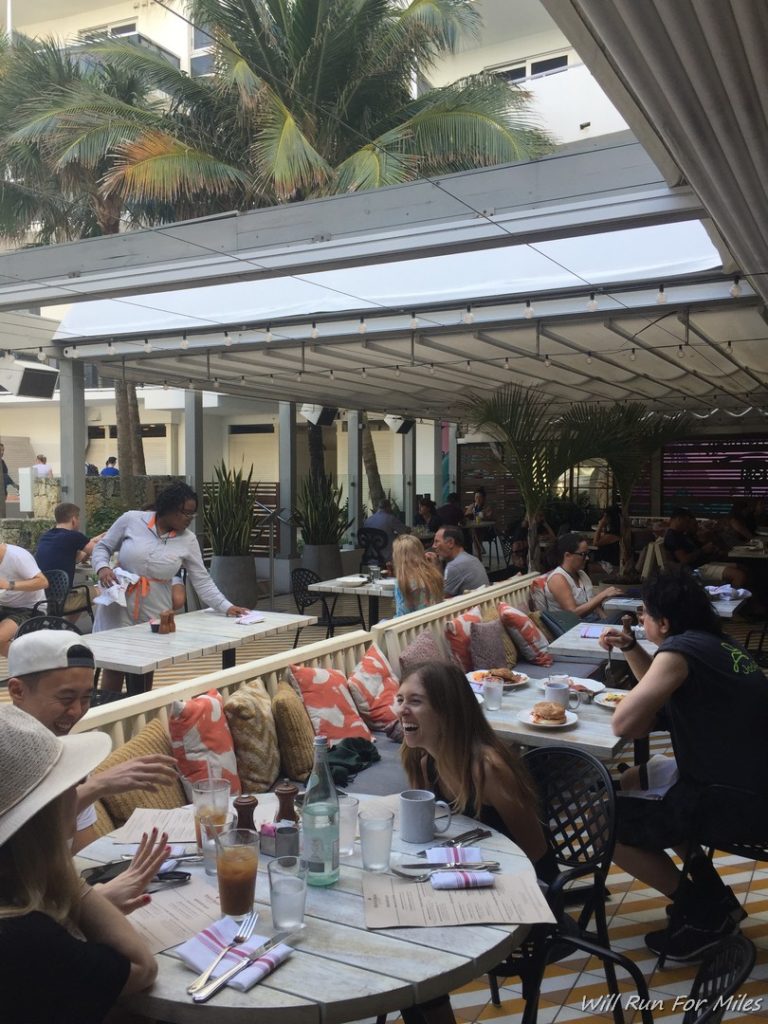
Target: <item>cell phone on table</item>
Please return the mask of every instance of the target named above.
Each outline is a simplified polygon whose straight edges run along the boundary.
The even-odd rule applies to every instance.
[[[84,869],[81,873],[81,877],[90,885],[103,884],[112,880],[130,867],[131,861],[119,860]],[[190,881],[191,873],[182,871],[173,870],[158,872],[150,881],[146,889],[147,893],[155,893],[164,889],[182,885]]]

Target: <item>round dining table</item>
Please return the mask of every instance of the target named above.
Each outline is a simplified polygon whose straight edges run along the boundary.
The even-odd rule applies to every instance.
[[[367,929],[364,920],[363,871],[358,840],[354,855],[342,856],[340,882],[328,888],[309,888],[304,929],[288,943],[295,948],[291,956],[266,978],[245,993],[226,986],[205,1004],[194,1004],[185,989],[194,976],[178,959],[166,953],[158,954],[159,974],[152,988],[121,1003],[136,1013],[174,1024],[332,1024],[385,1014],[434,998],[471,981],[500,962],[527,934],[529,925],[513,924]],[[478,844],[507,874],[524,873],[535,876],[531,862],[515,844],[497,832]],[[266,865],[262,860],[257,877],[256,908],[259,912],[258,934],[273,934]],[[446,834],[436,837],[435,844],[476,826],[478,822],[457,814]],[[276,803],[272,794],[259,795],[256,822],[272,820]],[[392,853],[408,853],[408,859],[415,857],[420,847],[403,843],[395,830]],[[370,801],[396,807],[398,797],[368,797],[356,794],[362,808]]]

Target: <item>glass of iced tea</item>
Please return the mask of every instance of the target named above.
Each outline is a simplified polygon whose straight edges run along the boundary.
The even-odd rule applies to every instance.
[[[259,836],[256,831],[241,829],[231,829],[215,837],[217,853],[217,872],[221,912],[225,915],[241,921],[253,908],[255,887],[259,856]]]
[[[230,784],[226,779],[209,779],[201,780],[192,784],[192,792],[195,822],[195,829],[198,852],[202,855],[203,849],[200,825],[200,818],[206,818],[215,823],[223,823],[227,820],[229,812]]]

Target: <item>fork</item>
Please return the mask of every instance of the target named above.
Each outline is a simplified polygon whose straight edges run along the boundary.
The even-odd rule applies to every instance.
[[[404,871],[390,864],[390,870],[392,874],[411,881],[420,882],[429,880],[434,873],[449,871],[496,871],[500,870],[500,862],[492,861],[460,865],[447,864],[430,866],[427,870],[415,874],[411,871]]]
[[[608,658],[606,667],[604,673],[604,683],[610,688],[617,686],[611,665],[612,648],[608,645]]]
[[[252,934],[259,916],[257,911],[253,911],[242,920],[235,937],[221,951],[212,962],[187,988],[188,994],[193,994],[206,985],[213,972],[224,957],[234,946],[246,941]]]

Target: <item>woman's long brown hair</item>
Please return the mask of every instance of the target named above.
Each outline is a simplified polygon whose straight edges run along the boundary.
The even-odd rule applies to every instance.
[[[407,607],[413,611],[417,606],[419,592],[426,594],[427,604],[434,604],[444,599],[444,588],[442,575],[438,568],[426,559],[423,544],[416,536],[405,534],[395,538],[393,545],[393,563],[395,575],[400,592]]]

